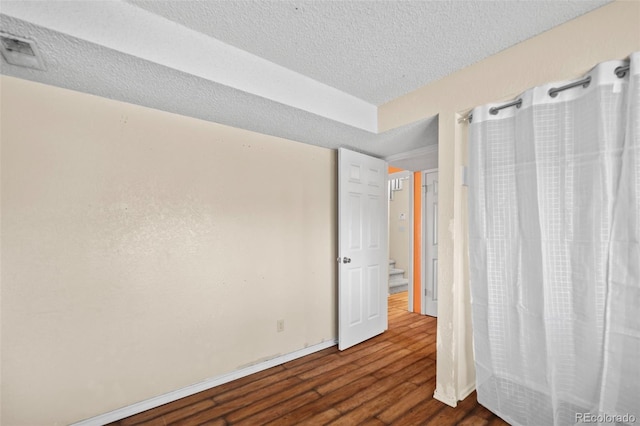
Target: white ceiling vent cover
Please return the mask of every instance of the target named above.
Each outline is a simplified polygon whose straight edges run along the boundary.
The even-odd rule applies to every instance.
[[[8,63],[14,65],[42,70],[46,70],[44,64],[41,58],[36,45],[34,41],[0,32],[0,51],[3,57]]]

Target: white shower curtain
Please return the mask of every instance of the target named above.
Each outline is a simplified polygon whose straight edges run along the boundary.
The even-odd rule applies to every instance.
[[[566,89],[551,97],[548,90],[570,84],[569,80],[534,88],[521,95],[522,104],[501,109],[494,115],[489,111],[501,103],[474,108],[469,132],[469,254],[478,401],[511,424],[532,426],[590,424],[640,424],[640,52],[630,55],[630,61],[613,61],[600,64],[589,72],[590,84]],[[631,65],[623,77],[616,75],[617,67]]]

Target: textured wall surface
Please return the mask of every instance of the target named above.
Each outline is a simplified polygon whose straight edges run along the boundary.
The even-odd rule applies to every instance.
[[[336,155],[333,151],[9,77],[2,77],[1,179],[2,213],[2,425],[68,424],[220,375],[262,360],[336,338]],[[284,318],[285,332],[276,333],[276,321]]]

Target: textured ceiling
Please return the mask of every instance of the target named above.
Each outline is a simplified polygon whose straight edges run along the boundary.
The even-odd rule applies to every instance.
[[[564,1],[560,0],[498,1],[318,1],[176,1],[126,0],[142,8],[351,94],[375,105],[380,105],[587,12],[606,3],[606,1]]]
[[[437,143],[437,118],[433,117],[377,135],[376,105],[390,100],[601,5],[608,1],[496,2],[456,1],[452,2],[398,1],[372,2],[351,1],[309,2],[220,1],[212,2],[173,1],[28,2],[0,0],[0,28],[7,33],[36,40],[47,69],[43,71],[17,67],[2,62],[0,71],[5,74],[320,146],[331,148],[343,146],[383,158],[413,150],[418,155],[425,146]]]

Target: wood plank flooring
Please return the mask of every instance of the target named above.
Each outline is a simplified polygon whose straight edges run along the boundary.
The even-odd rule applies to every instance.
[[[454,409],[434,399],[436,350],[436,319],[407,312],[407,291],[389,296],[389,330],[383,334],[342,352],[333,347],[321,351],[127,418],[111,424],[111,426],[218,425],[414,425],[462,425],[466,426],[505,425],[508,424],[477,403],[475,391]]]

